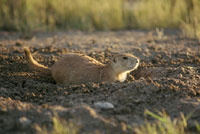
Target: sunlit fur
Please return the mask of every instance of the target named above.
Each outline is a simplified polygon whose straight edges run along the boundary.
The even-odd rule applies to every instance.
[[[88,56],[82,54],[70,53],[69,53],[64,56],[51,67],[49,68],[44,66],[40,64],[36,61],[33,58],[29,50],[30,49],[25,49],[25,54],[28,62],[31,68],[32,68],[43,73],[51,75],[56,82],[63,85],[80,84],[90,82],[113,82],[118,81],[122,82],[126,80],[127,74],[134,70],[138,67],[139,63],[139,59],[131,54],[127,53],[121,54],[117,54],[112,58],[108,64],[103,64],[95,59]]]

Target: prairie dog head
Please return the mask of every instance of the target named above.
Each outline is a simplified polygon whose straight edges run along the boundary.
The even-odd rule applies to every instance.
[[[117,73],[130,72],[136,69],[139,65],[139,59],[135,56],[131,54],[127,53],[121,53],[123,54],[118,54],[113,57],[111,61],[111,65],[114,71]]]

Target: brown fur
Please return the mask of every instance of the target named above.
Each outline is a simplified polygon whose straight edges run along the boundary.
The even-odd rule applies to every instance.
[[[122,82],[127,79],[126,78],[127,74],[134,70],[138,67],[139,63],[139,59],[131,54],[127,53],[119,54],[115,55],[107,65],[103,64],[91,57],[81,54],[70,53],[65,55],[64,57],[57,62],[51,67],[49,68],[42,65],[35,61],[32,56],[29,49],[25,48],[25,53],[27,60],[29,64],[33,69],[41,72],[47,74],[51,74],[51,75],[58,84],[69,85],[74,84],[78,84],[90,82],[113,82],[118,81]]]

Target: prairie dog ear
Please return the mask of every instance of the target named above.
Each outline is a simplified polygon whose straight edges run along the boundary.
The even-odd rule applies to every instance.
[[[112,52],[112,56],[111,61],[114,63],[118,62],[117,61],[117,57],[116,57],[118,53],[114,52]]]
[[[115,57],[113,59],[114,64],[115,63],[117,62],[117,61]]]

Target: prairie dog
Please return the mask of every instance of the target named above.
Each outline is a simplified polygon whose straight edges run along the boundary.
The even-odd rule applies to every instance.
[[[128,53],[117,54],[110,60],[108,64],[103,64],[95,59],[88,56],[82,54],[70,53],[66,54],[62,58],[49,68],[45,66],[40,64],[36,61],[34,60],[30,51],[28,48],[24,48],[26,58],[30,67],[34,69],[43,73],[51,75],[56,82],[58,84],[67,85],[76,84],[80,84],[90,82],[113,82],[118,81],[122,82],[126,80],[127,74],[136,69],[139,65],[139,59],[133,55]]]

